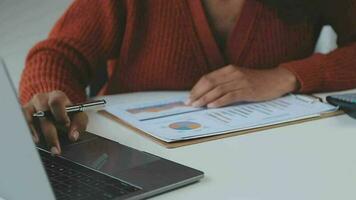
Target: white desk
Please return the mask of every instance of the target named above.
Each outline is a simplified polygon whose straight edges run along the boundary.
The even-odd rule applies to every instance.
[[[136,133],[127,128],[96,113],[91,113],[88,130],[102,136],[121,143],[204,171],[206,175],[204,179],[197,183],[156,197],[153,199],[221,199],[254,200],[327,200],[356,200],[356,121],[344,115],[320,120],[233,137],[174,149],[167,149]],[[140,93],[125,95],[106,96],[109,104],[128,101],[139,101],[145,99],[171,96],[176,93]]]

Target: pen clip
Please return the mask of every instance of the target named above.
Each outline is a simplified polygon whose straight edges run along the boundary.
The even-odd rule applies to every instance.
[[[39,111],[35,113],[34,112],[33,117],[44,117],[45,116],[45,112],[41,111]]]

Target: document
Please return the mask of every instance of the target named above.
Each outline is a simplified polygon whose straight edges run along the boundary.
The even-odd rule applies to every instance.
[[[241,103],[221,108],[210,109],[206,108],[196,108],[185,105],[186,96],[179,97],[157,101],[142,103],[134,103],[115,105],[107,107],[106,111],[126,122],[132,126],[154,137],[167,142],[173,142],[229,133],[272,125],[319,116],[323,113],[337,111],[336,107],[322,102],[312,97],[301,95],[292,95],[292,94],[274,100],[255,103]]]

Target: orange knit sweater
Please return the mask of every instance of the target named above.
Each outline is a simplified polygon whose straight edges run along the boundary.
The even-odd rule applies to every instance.
[[[356,31],[356,4],[353,0],[338,1],[333,5],[326,5],[323,10],[320,23],[305,22],[291,25],[279,18],[274,10],[255,0],[247,0],[242,11],[241,15],[227,41],[226,49],[219,49],[210,28],[200,0],[107,0],[103,1],[89,0],[76,0],[56,24],[47,39],[37,44],[29,53],[20,84],[21,103],[26,103],[36,93],[57,90],[63,90],[73,102],[85,101],[86,97],[85,89],[88,85],[95,89],[100,86],[100,94],[110,94],[128,92],[154,90],[189,90],[202,75],[229,64],[250,68],[265,69],[279,66],[287,68],[295,74],[301,85],[300,92],[329,91],[356,87],[356,46],[354,42]],[[339,35],[338,41],[341,48],[327,55],[313,54],[313,50],[321,28],[324,23],[331,24]]]

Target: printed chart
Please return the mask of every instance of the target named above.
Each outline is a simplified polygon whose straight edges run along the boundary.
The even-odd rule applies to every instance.
[[[201,124],[195,122],[187,121],[183,121],[179,122],[171,123],[169,126],[169,128],[176,130],[192,130],[197,129],[201,127]]]
[[[135,105],[125,109],[126,114],[140,121],[148,121],[154,119],[162,118],[187,113],[198,111],[203,109],[201,108],[195,108],[188,106],[184,105],[184,100],[174,100],[176,101],[169,100],[171,101],[168,100],[164,101],[139,105]]]
[[[167,142],[171,142],[221,134],[237,131],[277,124],[290,121],[318,116],[322,113],[334,111],[336,107],[306,97],[294,95],[289,95],[275,100],[255,103],[245,103],[216,109],[198,108],[191,107],[184,104],[184,98],[180,99],[179,98],[156,102],[150,102],[142,104],[132,104],[118,105],[107,108],[108,112],[122,119],[137,128],[157,138]]]

